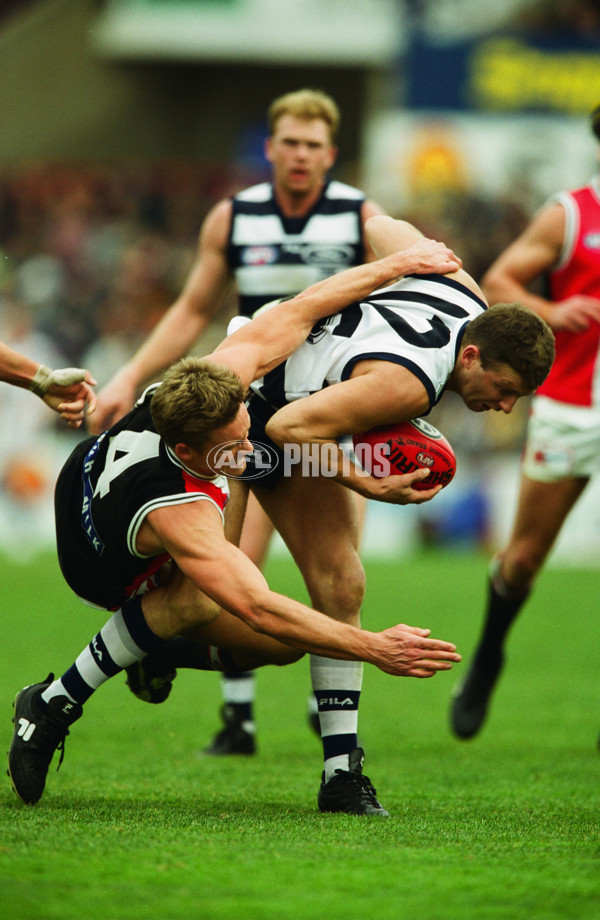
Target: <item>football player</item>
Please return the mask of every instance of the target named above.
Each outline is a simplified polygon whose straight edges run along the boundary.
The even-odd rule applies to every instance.
[[[214,470],[227,455],[232,485],[245,471],[250,418],[243,401],[248,383],[267,374],[304,341],[318,319],[407,272],[453,271],[460,263],[444,245],[420,238],[408,249],[320,283],[241,329],[209,360],[185,359],[171,369],[161,384],[149,388],[133,410],[102,435],[85,440],[76,447],[60,473],[56,490],[56,518],[59,561],[68,584],[86,602],[115,612],[61,678],[49,677],[20,691],[15,700],[14,731],[9,756],[9,771],[16,794],[26,803],[36,803],[43,793],[49,764],[93,692],[125,667],[132,687],[138,663],[171,645],[167,640],[192,632],[198,641],[174,642],[186,654],[186,666],[251,668],[265,662],[284,664],[297,659],[304,650],[321,657],[330,673],[342,659],[371,662],[390,673],[427,678],[461,660],[453,644],[428,638],[430,630],[401,626],[377,634],[364,631],[340,617],[333,619],[269,590],[263,577],[246,555],[225,538],[224,517],[230,482]],[[351,767],[354,812],[387,815],[362,769],[362,754],[355,745],[345,764]],[[430,500],[441,487],[419,492],[411,487],[427,475],[424,470],[390,478],[388,493],[404,503]],[[151,692],[161,688],[145,669]],[[349,811],[346,797],[335,810]],[[166,698],[170,682],[165,678],[162,688]]]
[[[358,626],[365,587],[364,571],[358,555],[358,535],[352,491],[373,499],[396,503],[413,502],[416,490],[402,477],[366,477],[345,462],[339,440],[357,432],[422,416],[449,390],[457,392],[471,411],[511,412],[518,398],[532,392],[545,378],[555,357],[550,327],[533,312],[517,304],[498,305],[489,310],[479,287],[462,267],[444,274],[429,272],[424,264],[402,279],[335,313],[324,304],[325,319],[314,326],[306,340],[292,355],[254,383],[248,405],[251,421],[250,440],[265,446],[278,463],[273,462],[268,476],[258,470],[256,453],[251,456],[235,490],[250,487],[281,534],[301,571],[313,605],[336,620]],[[311,676],[320,716],[324,765],[318,800],[320,810],[381,815],[381,807],[372,788],[365,789],[360,770],[362,753],[357,741],[358,710],[362,680],[362,664],[314,654],[311,658]],[[377,215],[366,223],[374,250],[381,255],[403,248],[410,253],[424,237],[408,223]],[[285,462],[285,444],[319,449],[331,464],[320,477],[303,477],[301,465],[291,466]],[[255,340],[257,319],[237,330],[211,356],[236,371],[242,346]],[[152,656],[139,667],[140,696],[151,694],[150,680],[162,671],[156,656]],[[189,661],[184,644],[162,650],[165,674]]]

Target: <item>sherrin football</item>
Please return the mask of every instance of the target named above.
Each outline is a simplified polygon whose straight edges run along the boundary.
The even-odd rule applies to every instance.
[[[415,490],[427,490],[439,485],[446,486],[450,483],[456,473],[456,459],[453,449],[444,435],[431,424],[420,418],[411,421],[375,428],[361,434],[353,435],[353,448],[358,461],[365,470],[377,479],[387,475],[404,474],[424,467],[430,470],[430,475],[424,480],[414,484]]]

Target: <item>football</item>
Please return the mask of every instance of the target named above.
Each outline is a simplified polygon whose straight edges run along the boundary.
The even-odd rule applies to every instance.
[[[456,458],[450,443],[442,433],[431,424],[420,418],[392,425],[375,428],[361,434],[353,435],[353,446],[357,460],[366,471],[377,479],[387,475],[402,474],[412,472],[419,468],[427,468],[431,471],[428,478],[414,485],[415,490],[428,490],[438,485],[447,486],[452,480],[456,471]]]

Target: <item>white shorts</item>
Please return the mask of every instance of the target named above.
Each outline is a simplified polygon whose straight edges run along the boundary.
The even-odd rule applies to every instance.
[[[550,482],[573,478],[589,478],[600,471],[600,409],[583,407],[558,402],[547,397],[539,396],[533,399],[527,431],[527,437],[522,460],[522,472],[534,481]]]

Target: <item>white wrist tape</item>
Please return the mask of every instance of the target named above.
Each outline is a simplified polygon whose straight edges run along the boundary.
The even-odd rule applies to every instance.
[[[76,368],[68,368],[52,370],[41,364],[30,383],[29,388],[35,394],[43,398],[52,385],[56,385],[66,387],[84,381],[86,376],[86,369]]]

